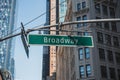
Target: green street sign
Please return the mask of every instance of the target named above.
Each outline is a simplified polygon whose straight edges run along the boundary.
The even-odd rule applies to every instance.
[[[85,37],[81,36],[75,36],[69,35],[71,36],[63,35],[65,36],[61,35],[37,35],[29,34],[28,37],[28,42],[31,46],[31,44],[44,45],[49,46],[47,45],[53,46],[51,45],[60,46],[72,46],[70,47],[77,46],[82,46],[93,47],[93,45],[92,36],[83,36]]]

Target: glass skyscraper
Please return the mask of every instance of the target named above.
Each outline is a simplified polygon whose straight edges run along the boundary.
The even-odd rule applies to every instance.
[[[66,4],[67,6],[67,1],[65,0],[59,0],[59,22],[64,22],[64,20],[66,12],[67,7]]]
[[[43,55],[42,68],[42,80],[47,80],[47,76],[49,76],[49,46],[43,46]],[[49,25],[50,23],[50,11],[49,13],[50,5],[50,0],[46,0],[46,21],[45,25]],[[49,31],[45,31],[44,30],[43,34],[49,34]],[[49,28],[47,29],[49,30]]]
[[[15,13],[16,7],[16,0],[0,0],[0,38],[3,38],[8,35],[11,35],[14,30],[15,23],[16,11]],[[8,39],[10,40],[5,40],[1,42],[0,43],[0,68],[6,69],[10,71],[14,79],[14,51],[13,53],[14,49],[14,43],[13,45],[14,39]]]

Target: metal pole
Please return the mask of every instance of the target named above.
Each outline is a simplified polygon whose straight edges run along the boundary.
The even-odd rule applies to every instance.
[[[116,18],[118,19],[100,19],[86,20],[77,21],[67,22],[63,22],[61,25],[61,26],[74,24],[83,23],[91,23],[104,22],[120,22],[120,18]],[[60,24],[56,24],[52,25],[44,26],[43,27],[31,29],[28,30],[27,33],[34,31],[38,31],[39,30],[48,28],[53,27],[55,27],[59,25]]]
[[[81,23],[91,23],[104,22],[120,22],[120,18],[115,18],[117,19],[100,19],[86,20],[77,21],[69,22],[63,22],[61,25],[61,26],[66,25],[76,24]],[[55,27],[59,25],[60,24],[53,24],[55,25],[42,26],[44,27],[39,26],[41,27],[39,28],[27,29],[29,30],[25,31],[27,34],[34,31],[38,31],[44,29],[52,27]],[[20,33],[22,32],[15,34],[2,38],[0,38],[0,42],[8,39],[22,34]]]
[[[22,34],[20,33],[22,32],[12,35],[2,38],[0,38],[0,42],[6,40],[10,38],[15,37]]]

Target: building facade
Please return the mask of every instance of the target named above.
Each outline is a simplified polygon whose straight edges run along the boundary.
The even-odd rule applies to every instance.
[[[50,67],[50,73],[49,74],[50,76],[53,76],[53,73],[55,73],[56,72],[56,47],[55,46],[50,46],[50,53],[49,54],[50,54],[50,66],[49,66]],[[57,18],[57,13],[56,12],[57,12],[56,10],[57,10],[56,8],[57,8],[56,5],[57,5],[57,0],[50,0],[50,25],[56,24],[57,21],[56,19]],[[51,35],[55,35],[56,33],[55,31],[50,31],[50,33]],[[52,27],[52,28],[50,28],[50,30],[56,30],[56,27]],[[55,8],[56,7],[56,8]]]
[[[47,3],[46,8],[46,24],[44,25],[52,25],[56,24],[60,22],[63,22],[65,17],[66,11],[66,0],[46,0],[46,5]],[[43,71],[42,76],[43,74],[42,78],[43,77],[42,79],[45,80],[55,80],[56,76],[56,55],[57,47],[55,46],[44,46],[43,49],[43,69],[42,69]],[[49,31],[47,32],[48,31],[44,32],[44,34],[48,34],[53,35],[59,34],[58,32],[54,31]],[[50,28],[47,29],[51,30],[55,30],[58,29],[58,26]],[[48,77],[48,72],[49,72],[49,76]],[[49,59],[49,63],[47,62]],[[49,57],[49,58],[46,57],[50,56]],[[49,71],[48,70],[49,68]]]
[[[48,46],[44,46],[43,49],[43,59],[42,66],[43,64],[42,71],[42,80],[47,80],[47,76],[49,76],[49,52],[48,54],[49,50],[49,47]]]
[[[53,25],[64,21],[65,16],[67,7],[66,4],[66,0],[51,0],[50,7],[50,25]],[[57,47],[55,46],[50,46],[50,77],[52,74],[53,73],[57,72],[56,71],[56,57]],[[59,34],[59,33],[54,31],[50,31],[50,34],[53,35]],[[53,27],[49,29],[51,30],[55,30],[59,29],[57,25],[56,27]]]
[[[49,59],[50,61],[49,54],[49,46],[43,46],[43,55],[42,68],[42,80],[49,80],[47,78],[49,75],[49,69],[50,71],[49,66]],[[46,0],[46,21],[45,25],[49,25],[50,23],[50,11],[49,13],[50,7],[50,0]],[[44,31],[43,34],[49,34],[51,32],[47,31]],[[49,31],[49,28],[48,29]]]
[[[120,23],[116,22],[106,22],[104,23],[87,23],[72,25],[63,26],[63,29],[71,30],[78,30],[78,32],[65,32],[60,34],[65,35],[69,35],[88,36],[92,36],[93,38],[94,47],[58,47],[57,56],[57,65],[57,70],[56,74],[57,74],[56,80],[120,80],[120,32],[120,26],[119,28]],[[66,17],[65,16],[65,21],[75,21],[84,20],[97,19],[116,18],[120,18],[120,14],[119,16],[120,10],[120,0],[69,0],[68,5]],[[87,31],[91,31],[91,33],[86,32]],[[84,32],[80,32],[80,31],[84,31]]]
[[[11,34],[13,31],[15,26],[15,22],[16,12],[15,13],[16,9],[16,0],[0,0],[0,37],[2,38],[8,35],[12,35]],[[12,74],[14,80],[14,43],[13,45],[14,39],[10,39],[8,40],[7,40],[0,42],[0,68],[6,69],[10,71]]]
[[[42,73],[42,80],[48,80],[50,68],[49,70],[50,58],[49,55],[50,57],[49,53],[50,51],[49,48],[51,47],[47,46],[43,46],[43,60]],[[45,25],[50,25],[50,0],[46,0],[46,21]],[[50,34],[50,31],[46,31],[45,30],[43,34]],[[49,30],[49,28],[47,29]]]

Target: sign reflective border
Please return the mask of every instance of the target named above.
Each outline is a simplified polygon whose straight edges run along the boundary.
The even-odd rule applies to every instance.
[[[44,45],[49,46],[47,45],[52,46],[52,45],[59,46],[70,46],[71,47],[76,46],[80,46],[93,47],[93,41],[92,36],[75,36],[69,35],[71,36],[65,35],[39,35],[29,34],[28,37],[28,42],[30,45],[35,44],[40,45]]]

